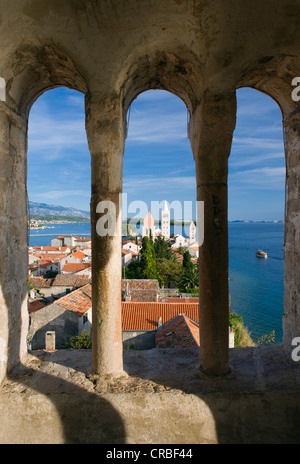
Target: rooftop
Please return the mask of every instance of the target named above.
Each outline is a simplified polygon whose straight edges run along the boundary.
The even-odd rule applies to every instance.
[[[157,348],[182,348],[195,347],[200,346],[199,324],[184,314],[180,314],[171,320],[157,331],[155,338]]]
[[[74,312],[79,315],[82,315],[92,307],[92,295],[91,284],[87,284],[62,297],[56,301],[56,304],[70,311]]]
[[[163,325],[176,317],[180,314],[184,314],[194,321],[198,323],[199,319],[198,311],[199,311],[198,303],[174,303],[152,302],[122,302],[122,322],[123,330],[139,330],[143,331],[152,330],[156,330],[157,328],[159,318],[161,318]]]

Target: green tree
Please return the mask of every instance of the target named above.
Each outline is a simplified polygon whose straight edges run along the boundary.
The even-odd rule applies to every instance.
[[[136,260],[132,260],[126,268],[125,266],[125,276],[123,276],[127,279],[142,279],[143,277],[142,267],[140,262]]]
[[[162,258],[167,259],[175,262],[175,258],[173,253],[170,247],[168,242],[164,239],[165,238],[160,236],[158,237],[157,237],[154,243],[154,248],[156,256],[156,258]]]
[[[166,287],[170,285],[171,282],[174,282],[177,287],[180,283],[183,273],[183,269],[181,263],[174,261],[169,260],[165,258],[158,258],[157,261],[157,268],[159,275],[159,280],[162,285]]]
[[[186,250],[183,255],[183,262],[182,264],[184,269],[187,270],[189,267],[190,269],[194,267],[193,263],[191,261],[191,256],[188,250]]]
[[[198,279],[199,281],[199,276],[195,268],[191,262],[191,266],[187,266],[184,270],[184,273],[182,277],[180,282],[180,286],[185,289],[189,289],[188,288],[192,289],[198,287],[199,284]]]
[[[184,255],[185,250],[184,249],[182,246],[179,246],[177,250],[177,253],[181,255]]]
[[[159,277],[156,266],[156,258],[153,241],[148,239],[148,237],[144,237],[142,241],[141,258],[141,266],[143,277],[143,278],[148,279],[155,279],[159,278]]]

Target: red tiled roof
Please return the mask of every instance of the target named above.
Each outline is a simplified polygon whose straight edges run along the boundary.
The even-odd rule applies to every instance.
[[[73,255],[70,256],[75,256],[76,258],[83,259],[87,257],[87,255],[82,252],[78,250],[79,251],[77,251],[71,254]]]
[[[199,298],[189,298],[171,297],[168,297],[164,298],[159,298],[158,300],[159,302],[174,303],[197,303],[199,302]]]
[[[70,247],[62,246],[34,246],[33,248],[34,250],[38,250],[43,252],[50,251],[65,251]]]
[[[199,324],[194,321],[190,318],[184,314],[180,314],[172,320],[163,327],[157,331],[155,335],[156,347],[159,348],[174,348],[195,347],[200,346]]]
[[[47,268],[53,265],[58,266],[58,262],[53,260],[54,261],[40,261],[39,266],[41,268]]]
[[[63,272],[77,272],[82,270],[88,267],[90,267],[90,264],[80,263],[68,263],[67,265],[66,263],[62,269]]]
[[[37,277],[32,276],[32,277],[29,278],[29,282],[31,283],[34,288],[50,288],[52,284],[53,280],[53,278],[44,278],[39,276]]]
[[[46,305],[46,304],[39,300],[34,300],[30,298],[28,300],[28,310],[30,314],[35,312],[45,307]]]
[[[74,287],[76,288],[81,287],[87,284],[87,283],[91,283],[91,279],[87,276],[83,275],[65,274],[59,274],[54,278],[52,286],[59,286]]]
[[[151,302],[122,302],[122,324],[123,330],[156,330],[159,317],[161,317],[163,326],[165,324],[180,314],[185,314],[196,322],[199,322],[199,307],[198,303],[173,303]]]
[[[92,304],[92,295],[91,284],[88,284],[62,297],[56,301],[56,304],[70,311],[74,312],[79,315],[82,315],[91,308]]]
[[[40,253],[38,254],[34,254],[34,258],[37,260],[39,260],[46,261],[46,260],[50,261],[55,259],[58,260],[65,258],[67,255],[63,253]]]

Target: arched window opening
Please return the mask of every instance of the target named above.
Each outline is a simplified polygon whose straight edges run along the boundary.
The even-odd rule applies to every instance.
[[[283,290],[284,273],[283,264],[283,244],[285,204],[285,163],[281,112],[278,106],[269,96],[252,89],[244,88],[237,91],[237,121],[229,163],[229,287],[231,311],[242,317],[244,324],[250,333],[250,340],[246,332],[244,344],[259,343],[282,342]],[[265,251],[267,258],[260,253],[256,254],[258,250]]]
[[[196,231],[196,188],[195,167],[188,135],[189,112],[182,100],[167,91],[159,90],[151,90],[143,93],[132,103],[127,116],[127,137],[124,156],[123,197],[122,286],[123,314],[123,346],[144,349],[167,346],[181,346],[176,333],[176,329],[165,330],[166,323],[170,324],[182,314],[186,316],[190,324],[199,323],[198,304],[198,239]],[[195,345],[199,345],[199,334],[195,339],[186,341]],[[128,319],[133,308],[137,318]],[[142,301],[144,305],[143,315],[138,309]],[[145,331],[144,335],[135,336],[138,330]]]
[[[89,206],[90,200],[90,158],[85,129],[84,94],[61,87],[43,93],[32,107],[29,119],[28,134],[28,177],[27,181],[29,222],[28,233],[28,289],[29,299],[28,303],[29,317],[28,348],[32,350],[39,349],[58,349],[69,344],[71,337],[80,336],[83,330],[91,333],[91,235]]]

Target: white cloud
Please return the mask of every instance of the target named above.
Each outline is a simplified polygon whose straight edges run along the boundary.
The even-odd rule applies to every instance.
[[[285,180],[285,167],[264,167],[262,168],[258,168],[232,173],[229,176],[229,183],[230,187],[237,186],[244,188],[250,187],[258,189],[279,190],[284,190]]]
[[[194,176],[176,177],[158,177],[153,175],[154,176],[143,176],[135,177],[135,176],[124,178],[123,188],[124,192],[136,192],[138,193],[146,191],[151,193],[151,191],[156,192],[158,191],[161,192],[173,191],[178,189],[192,190],[196,190],[196,180]]]
[[[240,155],[237,153],[229,158],[229,165],[230,167],[234,167],[251,166],[251,165],[256,166],[266,161],[275,160],[280,161],[284,164],[284,153],[282,152],[275,153],[271,152],[267,153],[262,153],[254,155],[250,155],[240,154]]]
[[[35,201],[46,200],[58,200],[63,199],[67,197],[73,197],[77,196],[83,197],[90,198],[90,191],[84,190],[71,190],[65,189],[67,190],[52,190],[45,192],[38,193],[36,192],[30,196],[33,201],[34,198],[39,199]]]

